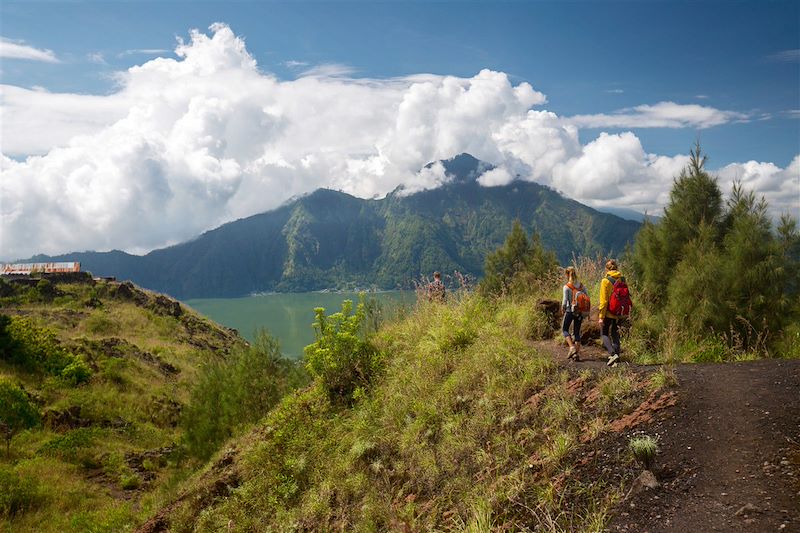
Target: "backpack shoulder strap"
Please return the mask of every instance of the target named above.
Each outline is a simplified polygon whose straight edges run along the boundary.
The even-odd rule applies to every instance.
[[[616,279],[610,276],[606,276],[606,279],[610,282],[613,287],[618,279]],[[622,279],[621,277],[620,279]]]
[[[576,300],[577,293],[578,291],[572,283],[569,282],[564,285],[569,289],[569,293],[570,309],[574,308]]]

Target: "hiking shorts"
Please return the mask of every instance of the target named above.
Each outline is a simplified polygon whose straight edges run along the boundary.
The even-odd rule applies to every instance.
[[[580,331],[583,318],[583,316],[579,314],[574,314],[570,311],[566,311],[563,318],[562,328],[563,336],[568,337],[572,336],[573,339],[579,342],[581,337]],[[570,336],[570,327],[572,325],[573,332]]]

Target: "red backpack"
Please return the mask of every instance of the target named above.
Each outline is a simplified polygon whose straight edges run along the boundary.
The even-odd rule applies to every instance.
[[[588,317],[591,307],[590,297],[585,292],[582,284],[580,290],[570,283],[567,283],[567,287],[571,288],[572,294],[572,310],[573,314],[579,314],[584,317]]]
[[[612,284],[612,292],[609,299],[608,310],[611,314],[618,316],[629,316],[632,306],[632,302],[630,297],[629,290],[624,277],[616,279],[610,276],[607,276],[607,280]]]

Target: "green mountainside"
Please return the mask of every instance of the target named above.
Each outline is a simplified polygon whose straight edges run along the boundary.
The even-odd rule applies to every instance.
[[[128,282],[95,282],[87,273],[0,282],[0,434],[3,438],[0,454],[0,531],[123,531],[148,514],[148,510],[158,506],[163,490],[191,466],[182,447],[181,416],[191,399],[193,387],[202,368],[212,362],[223,361],[246,344],[235,332],[217,325],[168,297],[142,290]]]
[[[575,255],[591,256],[600,253],[619,253],[632,241],[641,224],[592,209],[539,184],[519,181],[498,187],[481,187],[475,179],[489,166],[465,153],[443,163],[451,181],[439,188],[406,195],[399,189],[379,200],[360,199],[341,192],[321,189],[269,212],[228,223],[187,242],[138,257],[117,251],[104,253],[86,252],[53,257],[37,256],[32,260],[62,260],[81,261],[83,269],[98,275],[129,279],[140,285],[179,298],[232,297],[267,291],[304,291],[331,288],[374,287],[388,289],[413,286],[413,281],[436,270],[481,277],[485,255],[500,245],[517,218],[527,231],[538,230],[544,246],[555,251],[560,261],[567,262]]]

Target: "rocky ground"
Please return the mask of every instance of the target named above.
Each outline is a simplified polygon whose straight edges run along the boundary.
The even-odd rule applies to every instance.
[[[618,506],[608,529],[615,532],[702,532],[706,531],[747,532],[775,531],[800,532],[800,361],[763,360],[740,363],[679,365],[674,369],[679,383],[674,389],[676,400],[674,405],[660,410],[654,420],[636,427],[636,433],[644,433],[658,438],[659,452],[653,472],[657,486],[650,488],[635,482],[626,498]],[[566,348],[544,340],[536,346],[570,367],[605,371],[605,355],[599,347],[588,346],[581,362],[566,362]],[[611,435],[601,446],[607,449],[597,455],[614,455],[625,447],[629,434]]]

